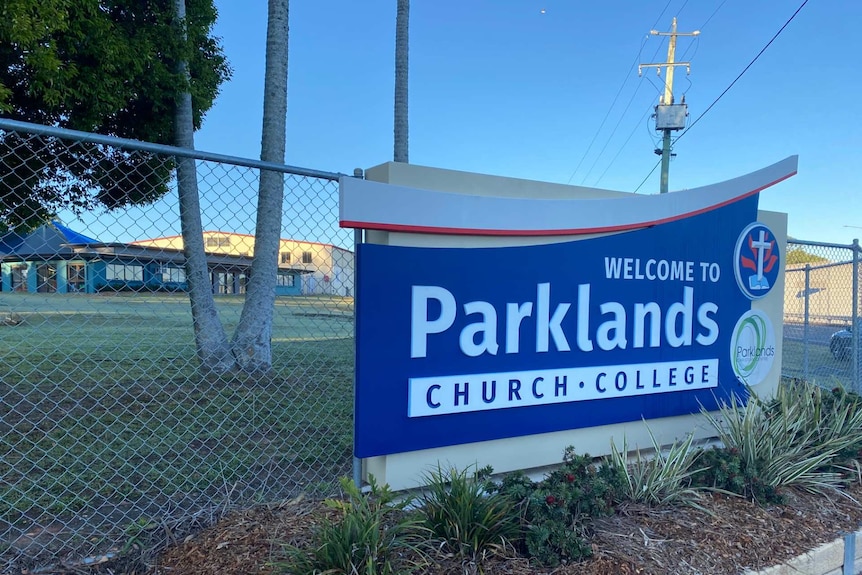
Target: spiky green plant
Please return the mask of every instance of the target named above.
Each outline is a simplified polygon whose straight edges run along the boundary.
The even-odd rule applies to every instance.
[[[374,478],[369,477],[370,492],[364,495],[351,480],[345,478],[340,481],[345,498],[325,500],[327,506],[340,512],[340,520],[331,522],[324,522],[315,535],[312,548],[307,550],[288,545],[283,546],[288,560],[272,564],[280,571],[292,575],[390,575],[408,573],[420,566],[424,559],[423,543],[427,535],[419,516],[404,511],[409,501],[396,502],[394,495],[387,486],[379,487]],[[405,552],[414,559],[409,561],[404,558]]]
[[[662,449],[651,430],[647,427],[652,445],[652,454],[644,454],[641,449],[635,450],[634,459],[630,461],[628,456],[629,450],[625,438],[620,450],[612,440],[610,445],[611,453],[606,459],[608,465],[612,466],[623,479],[618,489],[618,495],[620,499],[657,506],[669,504],[695,504],[700,497],[700,488],[691,485],[690,478],[699,471],[693,465],[697,457],[698,450],[692,446],[694,436],[689,433],[684,440],[674,442],[667,451]]]
[[[769,413],[773,412],[782,413],[786,404],[795,408],[794,415],[799,418],[804,429],[812,432],[812,441],[815,448],[827,447],[836,451],[836,456],[832,464],[836,467],[849,464],[857,457],[862,446],[862,397],[838,387],[828,391],[818,386],[802,382],[797,382],[779,387],[775,398],[766,403],[765,410]]]
[[[498,493],[490,493],[485,490],[487,470],[482,470],[472,473],[467,469],[443,468],[439,466],[425,475],[424,482],[428,486],[420,498],[420,511],[424,519],[424,526],[452,553],[475,560],[489,553],[503,553],[512,548],[512,541],[519,537],[518,510],[510,499]]]
[[[747,404],[734,394],[728,402],[722,402],[717,413],[702,412],[724,446],[738,457],[745,484],[744,495],[753,499],[780,501],[782,488],[794,486],[813,492],[822,492],[836,488],[842,481],[841,474],[828,470],[846,441],[831,433],[820,430],[815,422],[819,412],[814,398],[806,394],[794,393],[780,386],[774,399],[766,403],[750,390]]]

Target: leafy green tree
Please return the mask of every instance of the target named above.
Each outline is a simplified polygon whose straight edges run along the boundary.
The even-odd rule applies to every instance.
[[[211,34],[217,15],[213,0],[187,0],[186,41],[177,32],[174,0],[4,0],[0,9],[0,114],[7,118],[165,144],[176,142],[174,119],[178,98],[187,91],[192,95],[194,128],[199,128],[206,111],[211,107],[221,85],[231,74],[218,40]],[[0,132],[0,170],[11,177],[0,178],[0,226],[11,228],[35,228],[61,208],[84,210],[101,205],[110,209],[153,201],[167,192],[172,165],[145,153],[128,154],[118,149],[33,138],[10,132]],[[178,67],[180,61],[188,62],[188,78]]]
[[[800,248],[795,248],[787,251],[786,258],[786,265],[799,265],[809,263],[811,264],[829,261],[826,258],[812,254]]]

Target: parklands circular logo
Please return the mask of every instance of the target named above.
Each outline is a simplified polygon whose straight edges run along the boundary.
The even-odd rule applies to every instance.
[[[780,267],[780,258],[779,247],[774,234],[766,225],[756,222],[747,226],[739,236],[735,247],[734,258],[734,271],[737,282],[743,294],[752,300],[761,298],[768,294],[777,280]]]
[[[741,316],[737,322],[732,335],[730,354],[732,367],[735,374],[740,381],[749,385],[755,385],[762,382],[771,369],[775,355],[775,335],[770,320],[763,312],[756,310],[750,310]]]

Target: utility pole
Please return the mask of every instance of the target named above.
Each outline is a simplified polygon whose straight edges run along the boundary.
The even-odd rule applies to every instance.
[[[674,16],[670,32],[650,31],[650,35],[669,36],[667,62],[661,63],[639,64],[639,76],[644,68],[656,68],[659,77],[663,66],[666,70],[664,92],[656,109],[656,130],[663,132],[662,150],[655,150],[655,154],[661,154],[661,182],[660,193],[668,193],[668,175],[671,152],[671,132],[685,128],[685,119],[687,115],[687,107],[684,100],[679,104],[675,104],[673,94],[673,87],[674,67],[679,66],[685,66],[687,73],[690,73],[690,62],[675,62],[676,40],[678,36],[698,36],[700,32],[681,33],[677,32],[677,20]]]

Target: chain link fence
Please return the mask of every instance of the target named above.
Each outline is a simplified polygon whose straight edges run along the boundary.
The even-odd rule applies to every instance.
[[[0,502],[0,573],[80,569],[132,553],[156,549],[216,520],[229,507],[281,501],[304,493],[319,497],[337,492],[337,478],[351,473],[353,391],[353,232],[338,228],[338,175],[0,120]],[[253,260],[259,172],[264,167],[286,174],[272,335],[273,370],[264,376],[202,374],[197,359],[174,172],[177,156],[196,158],[207,268],[220,321],[229,339],[240,318]],[[782,375],[861,391],[859,341],[859,244],[841,245],[790,240],[787,251]]]
[[[857,240],[848,245],[788,240],[785,281],[782,376],[800,379],[831,388],[838,386],[858,392],[862,391],[862,381],[860,377],[859,332],[860,296],[859,291],[860,265],[860,248]]]
[[[129,142],[0,120],[0,350],[0,574],[62,566],[69,571],[139,550],[154,549],[213,521],[229,507],[280,501],[304,493],[322,497],[336,492],[338,477],[351,474],[353,389],[353,231],[338,228],[338,175],[279,167],[286,176],[272,336],[273,371],[264,376],[201,374],[198,368],[174,173],[178,149]],[[218,314],[229,340],[239,320],[252,264],[260,162],[195,152],[207,266]]]

